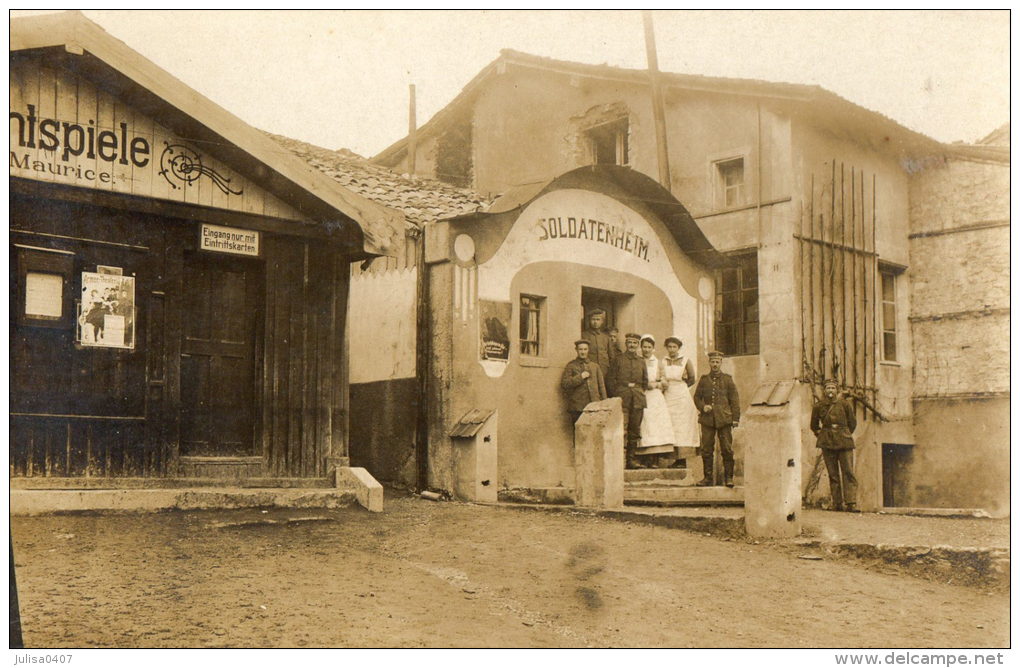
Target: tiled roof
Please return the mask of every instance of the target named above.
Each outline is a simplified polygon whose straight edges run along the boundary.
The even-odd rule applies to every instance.
[[[419,227],[426,222],[438,220],[472,212],[487,206],[491,200],[470,190],[454,187],[435,180],[398,174],[382,166],[373,163],[347,149],[331,150],[280,135],[265,133],[272,139],[346,188],[377,203],[397,210],[403,213],[409,225]]]

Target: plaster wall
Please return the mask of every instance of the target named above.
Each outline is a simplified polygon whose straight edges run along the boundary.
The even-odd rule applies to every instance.
[[[500,487],[561,487],[570,489],[574,486],[573,433],[559,384],[564,365],[574,357],[573,343],[581,334],[583,316],[582,287],[595,288],[622,295],[617,324],[621,330],[654,334],[661,352],[663,338],[678,333],[699,368],[707,368],[705,342],[710,334],[712,287],[707,272],[688,260],[659,219],[642,214],[601,193],[568,189],[544,194],[524,209],[493,256],[480,265],[453,262],[435,266],[446,276],[445,312],[451,338],[450,383],[437,382],[437,390],[445,393],[447,425],[473,409],[499,409],[498,462]],[[649,243],[646,253],[634,253],[614,245],[581,238],[547,238],[538,221],[559,218],[566,227],[568,217],[591,219],[622,226]],[[511,307],[509,359],[505,362],[481,359],[478,300],[509,302]],[[522,293],[544,298],[540,355],[521,355],[519,298]],[[442,480],[441,460],[432,461],[436,481]],[[434,441],[433,452],[442,452],[451,446]],[[433,292],[435,305],[441,302],[440,292]],[[432,437],[450,442],[436,430]],[[484,227],[472,233],[486,235]]]
[[[1008,516],[1010,494],[1009,397],[983,399],[934,399],[915,403],[917,444],[913,449],[908,485],[913,491],[908,505],[937,507],[982,508],[994,516]]]

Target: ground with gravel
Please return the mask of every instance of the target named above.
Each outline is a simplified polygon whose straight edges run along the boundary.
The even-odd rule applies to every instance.
[[[25,641],[27,647],[941,647],[1001,647],[1009,645],[1009,591],[943,584],[867,568],[854,562],[753,543],[587,516],[397,498],[387,500],[387,512],[378,516],[356,508],[326,511],[260,510],[14,517],[11,522]]]

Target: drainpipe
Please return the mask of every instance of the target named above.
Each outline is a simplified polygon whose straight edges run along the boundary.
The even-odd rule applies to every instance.
[[[416,292],[416,386],[415,437],[416,485],[418,490],[426,490],[428,486],[428,450],[429,432],[428,409],[430,404],[429,389],[429,374],[432,355],[431,342],[430,313],[429,268],[425,261],[425,224],[419,229],[418,244],[416,250],[417,273]]]
[[[762,140],[761,117],[761,105],[759,100],[756,104],[757,127],[756,136],[756,212],[758,232],[758,248],[763,247],[762,236],[763,232],[762,217]]]

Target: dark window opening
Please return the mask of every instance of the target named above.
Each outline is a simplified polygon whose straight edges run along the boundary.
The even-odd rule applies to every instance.
[[[441,181],[459,187],[471,187],[473,166],[472,127],[470,120],[465,120],[452,125],[438,138],[436,149],[436,156],[435,177]]]
[[[730,265],[716,271],[716,348],[727,355],[740,355],[759,354],[759,321],[757,253],[745,253],[733,256]]]
[[[629,161],[629,144],[628,140],[629,124],[627,117],[614,121],[596,126],[588,130],[586,134],[590,144],[592,164],[604,164],[627,165]]]

